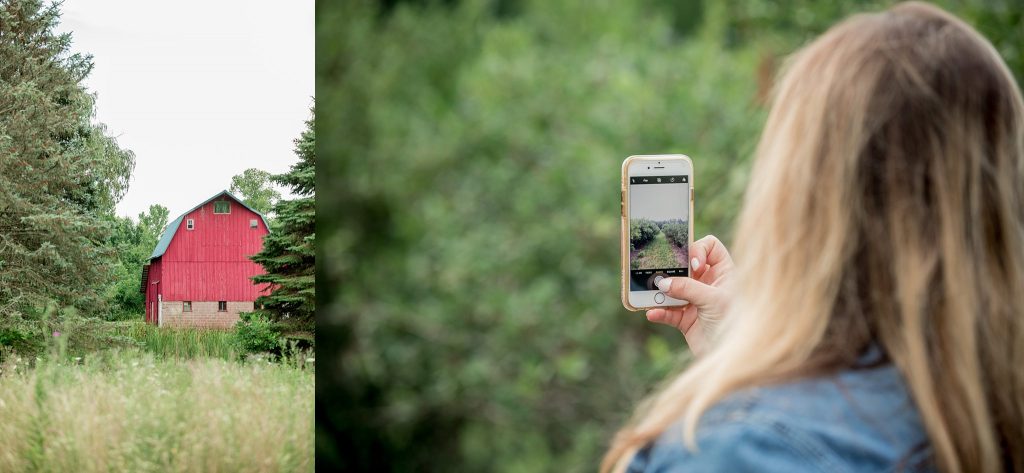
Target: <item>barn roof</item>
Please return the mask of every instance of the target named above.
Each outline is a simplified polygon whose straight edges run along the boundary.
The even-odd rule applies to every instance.
[[[165,253],[173,237],[185,216],[217,198],[225,195],[231,198],[244,207],[258,215],[260,217],[268,231],[270,231],[270,227],[264,215],[247,205],[240,199],[228,191],[224,190],[202,202],[179,216],[166,227],[149,259],[151,260],[161,256]]]

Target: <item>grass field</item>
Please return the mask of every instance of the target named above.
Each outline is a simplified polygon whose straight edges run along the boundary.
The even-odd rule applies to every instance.
[[[314,471],[314,370],[292,365],[261,362],[238,363],[216,358],[177,359],[161,358],[140,350],[109,350],[96,353],[81,360],[56,361],[40,360],[34,368],[27,368],[24,361],[10,356],[0,368],[0,471],[149,472],[275,472]]]
[[[68,326],[39,357],[26,358],[7,351],[0,360],[0,472],[291,472],[314,471],[314,381],[313,360],[299,355],[274,363],[255,357],[242,362],[236,354],[232,331],[157,328],[139,321]],[[118,348],[68,350],[68,341],[94,344],[100,340],[116,340]]]
[[[681,266],[676,260],[675,254],[667,238],[663,232],[657,233],[652,241],[639,250],[637,257],[634,261],[633,269],[643,269],[666,268]]]

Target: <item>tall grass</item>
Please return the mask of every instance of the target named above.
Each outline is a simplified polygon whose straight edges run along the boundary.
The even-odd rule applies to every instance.
[[[180,328],[160,328],[140,320],[111,323],[115,332],[135,340],[142,348],[159,356],[180,358],[213,357],[228,359],[232,359],[238,351],[234,343],[234,330],[224,330]]]
[[[0,367],[0,471],[153,472],[247,472],[312,471],[314,467],[314,371],[285,364],[261,362],[240,363],[216,358],[189,359],[157,356],[137,349],[121,350],[114,349],[87,355],[78,363],[62,361],[60,357],[44,358],[30,369],[15,357],[8,357]],[[193,344],[160,345],[161,335],[153,335],[153,342],[167,353],[184,354],[203,349],[217,351],[216,344],[198,337]]]

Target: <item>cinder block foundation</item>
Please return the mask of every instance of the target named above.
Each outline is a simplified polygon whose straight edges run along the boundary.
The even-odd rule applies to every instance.
[[[218,301],[191,301],[191,311],[183,311],[183,301],[165,301],[161,303],[162,312],[160,325],[164,327],[231,329],[240,319],[239,312],[250,312],[254,310],[254,301],[227,301],[227,311],[218,311]]]

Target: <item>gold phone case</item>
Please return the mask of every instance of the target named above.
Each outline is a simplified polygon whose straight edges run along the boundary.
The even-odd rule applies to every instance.
[[[690,185],[687,247],[692,246],[694,231],[693,221],[694,209],[694,176],[695,172],[692,161],[687,155],[634,155],[625,159],[622,164],[621,178],[620,211],[621,218],[620,229],[620,249],[621,271],[620,277],[621,281],[620,289],[622,304],[627,310],[638,311],[658,307],[679,307],[677,306],[665,305],[641,307],[635,307],[630,304],[628,296],[629,290],[629,220],[628,167],[635,160],[655,159],[664,161],[674,159],[686,160],[690,166],[690,172],[689,177]]]

